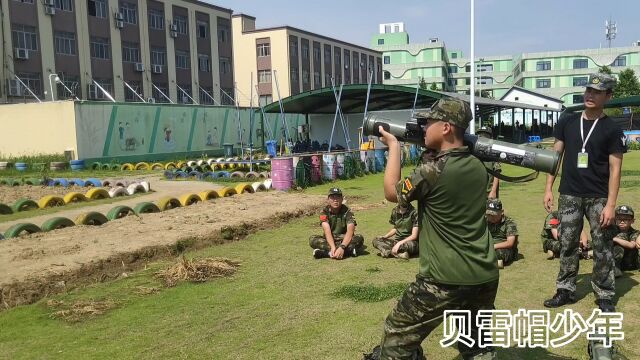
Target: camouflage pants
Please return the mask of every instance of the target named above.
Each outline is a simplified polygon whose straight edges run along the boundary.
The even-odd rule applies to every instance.
[[[496,249],[496,253],[497,259],[502,260],[503,260],[504,265],[508,265],[510,264],[515,260],[516,260],[518,255],[517,248],[513,247],[515,248]]]
[[[381,254],[390,253],[392,249],[399,241],[394,239],[389,239],[382,237],[376,237],[373,241],[373,246],[381,252]],[[410,241],[405,243],[399,247],[398,253],[407,252],[410,256],[414,256],[418,255],[419,251],[419,245],[418,241]]]
[[[417,352],[422,342],[444,319],[444,310],[469,310],[471,314],[470,334],[475,343],[473,347],[469,347],[459,341],[457,346],[464,359],[468,359],[478,354],[489,351],[490,349],[478,347],[478,329],[476,325],[476,315],[479,310],[489,310],[494,309],[494,302],[498,287],[498,280],[483,284],[466,286],[441,284],[433,282],[418,275],[415,282],[411,283],[395,307],[386,319],[384,325],[384,334],[381,345],[381,354],[380,359],[412,359]]]
[[[584,216],[590,223],[594,260],[593,271],[591,281],[592,287],[597,299],[612,299],[615,294],[615,282],[613,250],[613,227],[601,228],[599,224],[600,216],[606,204],[607,198],[584,198],[567,195],[559,195],[559,238],[561,243],[560,260],[560,268],[556,283],[557,289],[565,289],[575,293],[576,287],[576,280],[579,268],[579,255],[578,251],[581,232],[584,224]]]
[[[550,250],[553,252],[556,257],[558,257],[561,249],[561,244],[559,240],[545,240],[543,244],[543,252],[546,252]]]
[[[314,249],[319,249],[327,251],[331,251],[329,244],[324,235],[312,235],[309,239],[310,246]],[[362,249],[364,244],[364,239],[362,235],[358,234],[354,234],[351,241],[348,246],[346,250],[358,249]],[[334,241],[336,247],[339,247],[344,239],[344,234],[333,234]]]
[[[640,260],[639,256],[638,249],[626,249],[621,246],[616,244],[613,248],[614,259],[616,267],[621,270],[634,270],[638,269]]]

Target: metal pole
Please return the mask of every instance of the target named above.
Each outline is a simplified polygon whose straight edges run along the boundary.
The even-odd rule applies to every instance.
[[[93,78],[92,81],[96,87],[97,87],[102,91],[105,96],[113,102],[115,103],[116,102],[114,98],[96,81]]]
[[[366,99],[365,106],[364,110],[363,123],[362,127],[364,128],[365,122],[367,119],[367,115],[369,99],[370,99],[370,94],[372,83],[373,72],[369,72],[369,76],[368,83]]]
[[[58,75],[54,73],[53,73],[48,76],[49,80],[50,89],[51,95],[51,101],[55,101],[55,99],[53,91],[52,80],[52,76],[56,76],[57,77]]]
[[[470,134],[475,134],[475,121],[476,117],[475,115],[476,111],[475,106],[475,57],[474,30],[474,0],[470,0],[471,11],[470,36],[470,44],[471,70],[470,93],[470,106],[472,114],[472,120],[470,121],[469,128]]]
[[[420,79],[417,85],[415,94],[414,99],[413,106],[411,114],[411,118],[414,118],[416,105],[417,101],[418,94],[420,87]],[[421,77],[418,78],[421,79]]]
[[[173,101],[162,91],[154,84],[152,83],[153,88],[154,88],[165,98],[172,104],[173,104]]]
[[[349,151],[351,150],[350,145],[351,140],[348,134],[348,128],[345,124],[345,120],[344,118],[340,107],[341,95],[344,83],[340,85],[340,96],[336,93],[335,82],[334,84],[333,77],[331,83],[333,94],[334,92],[334,97],[336,100],[337,113],[340,118],[344,136],[347,147]]]
[[[214,97],[211,97],[213,96],[209,94],[206,90],[199,86],[199,89],[205,94],[213,101],[213,102],[215,106],[216,101],[215,101]]]
[[[288,126],[286,122],[286,116],[285,116],[281,98],[279,90],[279,83],[277,78],[277,74],[276,70],[273,70],[273,77],[275,81],[276,85],[276,88],[281,115],[281,118],[284,129],[285,137],[286,137],[285,142],[288,142],[289,135],[288,130]]]
[[[334,115],[334,119],[333,123],[330,137],[329,142],[328,152],[330,152],[335,128],[335,125],[337,120],[339,108],[337,105],[336,110]],[[342,86],[341,86],[339,95],[337,96],[340,98],[341,98]],[[333,77],[332,79],[332,87],[333,85]]]
[[[56,83],[58,83],[62,85],[70,94],[74,96],[76,100],[80,101],[80,99],[75,95],[73,91],[72,91],[65,85],[63,81],[62,81],[58,78],[56,81]]]
[[[253,136],[252,138],[252,136],[254,121],[254,115],[252,102],[253,98],[253,74],[251,71],[251,77],[250,98],[250,111],[249,128],[250,132],[249,133],[249,159],[250,171],[253,171],[252,160]]]
[[[127,82],[123,80],[123,82],[127,88],[133,92],[142,102],[146,103],[146,101],[130,86]]]
[[[264,107],[260,104],[259,99],[259,89],[258,85],[255,85],[256,91],[256,93],[258,97],[258,105],[260,108],[264,123],[265,122],[266,122],[266,126],[265,127],[267,131],[267,136],[269,136],[270,140],[276,140],[273,138],[273,134],[271,130],[271,126],[269,121],[264,112]]]
[[[235,100],[236,113],[238,132],[238,139],[240,146],[241,160],[244,156],[243,142],[242,131],[241,120],[240,116],[239,107],[237,96],[233,99]],[[237,83],[234,82],[234,94],[237,94]]]
[[[19,81],[30,94],[40,103],[42,102],[31,90],[18,76],[14,74],[14,78]]]
[[[199,103],[198,103],[183,89],[177,84],[176,83],[176,87],[180,90],[191,100],[193,104],[199,105]]]

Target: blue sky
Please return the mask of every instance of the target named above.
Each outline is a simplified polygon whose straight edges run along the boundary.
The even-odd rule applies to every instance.
[[[634,41],[640,40],[640,0],[476,0],[476,56],[501,55],[512,55],[524,52],[537,52],[607,47],[604,32],[605,21],[611,16],[618,26],[618,35],[611,46],[628,46]],[[470,0],[400,0],[396,1],[362,0],[326,0],[321,2],[298,0],[270,0],[266,1],[246,0],[218,0],[208,2],[227,8],[233,9],[235,13],[245,13],[256,17],[256,24],[258,28],[285,25],[292,26],[368,47],[372,35],[378,31],[378,24],[390,22],[404,22],[412,43],[426,42],[430,37],[438,37],[446,43],[448,50],[459,49],[469,56],[469,38]]]

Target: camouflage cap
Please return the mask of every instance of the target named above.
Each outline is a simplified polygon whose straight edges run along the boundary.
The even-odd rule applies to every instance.
[[[617,82],[616,78],[612,76],[607,74],[598,73],[590,74],[586,87],[587,87],[602,91],[613,90]]]
[[[335,195],[343,196],[341,189],[336,187],[334,187],[329,189],[328,196]]]
[[[497,199],[489,199],[487,203],[487,207],[486,214],[491,215],[500,215],[502,212],[503,208],[501,200]]]
[[[625,215],[629,216],[634,217],[634,210],[629,206],[625,205],[621,205],[621,206],[616,207],[615,212],[616,215]]]
[[[428,111],[416,112],[415,117],[417,119],[430,119],[448,122],[463,129],[467,128],[472,116],[471,110],[469,104],[465,101],[454,98],[443,98],[436,101]]]
[[[492,129],[489,127],[482,127],[476,130],[476,132],[477,135],[485,134],[489,136],[489,138],[492,138],[493,136]]]

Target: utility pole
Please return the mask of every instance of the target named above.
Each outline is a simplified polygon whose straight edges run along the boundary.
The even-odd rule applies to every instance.
[[[605,20],[605,35],[608,42],[608,47],[611,48],[611,44],[612,40],[616,38],[617,30],[617,25],[614,21],[613,23],[610,16],[609,20]]]

